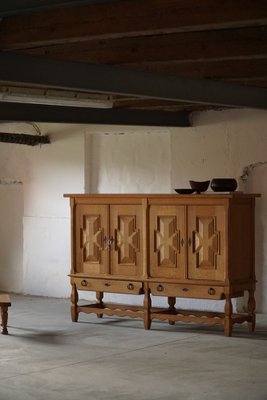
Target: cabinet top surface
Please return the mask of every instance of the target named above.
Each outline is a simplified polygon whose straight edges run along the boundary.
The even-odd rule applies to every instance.
[[[190,199],[204,198],[208,199],[213,198],[239,198],[237,197],[246,198],[251,198],[260,197],[262,194],[256,193],[230,192],[221,193],[207,192],[207,193],[183,195],[175,194],[168,193],[170,194],[148,194],[150,193],[134,194],[129,193],[121,194],[108,193],[100,194],[64,194],[64,197],[73,198],[162,198],[173,199],[177,198]]]

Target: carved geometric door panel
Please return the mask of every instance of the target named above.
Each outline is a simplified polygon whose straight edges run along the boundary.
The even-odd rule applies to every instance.
[[[112,244],[111,245],[111,275],[119,275],[135,277],[143,275],[144,268],[143,249],[143,233],[145,230],[142,225],[143,221],[142,214],[142,206],[138,205],[110,205],[110,232]]]
[[[188,206],[188,279],[224,280],[225,274],[225,233],[226,229],[225,224],[225,211],[223,206]]]
[[[152,277],[185,278],[185,206],[162,206],[151,206],[150,211],[150,276]]]
[[[108,207],[105,205],[78,205],[76,209],[76,256],[76,272],[94,274],[92,275],[105,274],[109,272],[109,253],[106,249],[105,243],[108,230]]]

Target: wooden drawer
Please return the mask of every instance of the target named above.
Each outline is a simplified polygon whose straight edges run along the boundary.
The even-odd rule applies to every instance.
[[[143,287],[142,282],[128,281],[120,281],[105,279],[78,278],[72,278],[72,282],[75,283],[78,290],[93,291],[109,292],[114,293],[137,294],[141,294],[143,291]]]
[[[224,287],[212,286],[185,285],[159,282],[156,283],[150,283],[149,285],[152,295],[159,296],[182,297],[192,298],[213,299],[224,299]]]

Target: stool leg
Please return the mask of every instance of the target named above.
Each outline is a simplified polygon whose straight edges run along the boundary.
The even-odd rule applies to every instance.
[[[8,317],[8,306],[6,306],[2,305],[1,308],[2,327],[2,334],[7,335],[8,333],[7,327]]]

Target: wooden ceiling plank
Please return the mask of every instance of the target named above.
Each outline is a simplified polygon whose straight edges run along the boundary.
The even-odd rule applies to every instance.
[[[195,31],[221,29],[263,25],[267,25],[267,4],[266,0],[181,0],[148,0],[143,2],[127,0],[114,3],[69,7],[39,13],[32,15],[7,17],[2,20],[0,26],[1,31],[0,48],[5,49],[18,49],[52,44],[76,42],[99,39],[104,40],[112,38],[119,38]]]
[[[212,80],[181,78],[173,76],[166,76],[142,71],[130,70],[111,66],[87,64],[74,62],[50,60],[42,57],[27,56],[0,52],[0,84],[40,85],[40,86],[60,89],[106,93],[147,98],[205,104],[224,106],[262,108],[267,109],[267,91],[263,89],[229,84]]]
[[[121,64],[163,62],[179,62],[233,60],[267,58],[267,25],[266,27],[248,28],[202,32],[186,33],[157,36],[116,39],[105,41],[90,41],[81,43],[60,45],[20,50],[16,51],[22,53],[36,55],[42,55],[49,58],[72,60],[84,62],[103,64]]]
[[[149,126],[187,127],[190,127],[189,114],[186,112],[169,112],[133,110],[107,109],[94,109],[73,107],[40,105],[32,104],[4,103],[0,103],[0,120],[9,121],[31,121],[36,122],[59,123],[89,124],[114,125]]]

